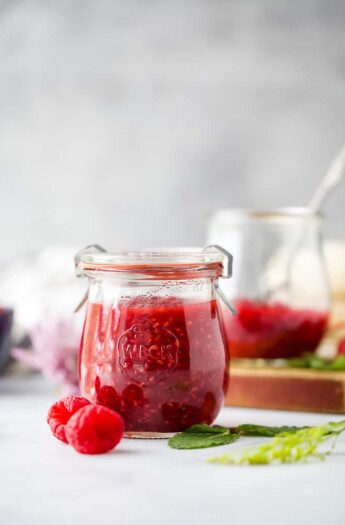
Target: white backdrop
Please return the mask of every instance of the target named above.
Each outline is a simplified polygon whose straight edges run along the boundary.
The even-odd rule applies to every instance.
[[[180,0],[0,0],[0,259],[51,243],[63,243],[81,246],[94,241],[116,249],[149,246],[198,244],[203,242],[207,213],[219,207],[296,205],[307,203],[314,187],[345,138],[345,3],[341,0],[260,1]],[[328,205],[328,234],[334,236],[345,236],[344,186]]]

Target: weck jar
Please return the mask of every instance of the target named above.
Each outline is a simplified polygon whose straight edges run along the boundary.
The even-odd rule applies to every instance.
[[[121,414],[125,422],[125,436],[130,437],[165,437],[199,423],[211,424],[215,419],[223,403],[228,383],[228,371],[229,357],[222,325],[218,280],[231,275],[231,256],[218,247],[210,247],[204,250],[184,250],[122,253],[100,252],[98,246],[90,246],[76,255],[77,274],[89,278],[88,300],[79,358],[79,373],[81,393],[91,401],[108,406]]]

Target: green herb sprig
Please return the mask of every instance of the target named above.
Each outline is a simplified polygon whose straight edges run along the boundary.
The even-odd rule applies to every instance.
[[[212,463],[236,465],[261,465],[279,463],[290,463],[304,461],[310,458],[324,459],[332,451],[333,447],[326,452],[319,452],[320,445],[332,438],[336,439],[345,429],[345,420],[338,422],[331,422],[324,425],[309,427],[284,426],[278,427],[250,424],[246,424],[233,428],[219,426],[195,425],[169,439],[168,443],[171,448],[180,449],[198,449],[230,444],[237,440],[240,436],[273,437],[270,441],[243,449],[237,449],[227,454],[210,459]]]
[[[237,449],[228,454],[223,455],[209,460],[209,462],[222,464],[239,465],[262,465],[278,463],[290,463],[304,461],[310,458],[324,459],[333,449],[335,441],[339,434],[345,430],[345,420],[337,423],[329,423],[324,425],[302,429],[288,433],[284,432],[275,436],[273,439],[266,443],[261,444],[243,449]],[[333,437],[334,439],[333,446],[326,452],[319,452],[318,447]]]
[[[217,425],[211,426],[203,424],[194,425],[182,432],[177,434],[169,439],[168,443],[171,448],[180,449],[197,449],[223,445],[232,443],[241,436],[272,437],[283,432],[294,432],[302,427],[291,427],[287,426],[277,427],[273,427],[260,425],[246,424],[233,428],[229,428]]]

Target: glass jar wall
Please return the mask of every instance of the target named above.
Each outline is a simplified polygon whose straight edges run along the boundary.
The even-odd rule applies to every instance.
[[[136,437],[157,437],[166,436],[198,423],[212,423],[221,408],[228,382],[228,354],[221,323],[221,315],[214,284],[222,273],[222,257],[217,252],[205,254],[199,251],[192,253],[165,253],[99,254],[79,256],[77,263],[80,272],[89,277],[90,283],[86,316],[80,351],[79,368],[81,389],[83,394],[93,402],[101,403],[119,412],[124,418],[126,435]]]

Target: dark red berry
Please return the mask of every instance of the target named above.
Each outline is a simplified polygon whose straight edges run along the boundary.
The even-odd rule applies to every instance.
[[[143,389],[137,385],[133,384],[129,385],[123,389],[122,394],[123,399],[126,406],[133,407],[135,408],[143,405],[144,399]]]
[[[96,400],[97,404],[104,406],[113,410],[117,412],[121,412],[121,396],[117,392],[114,387],[108,385],[99,388],[97,393]]]
[[[202,415],[201,410],[197,407],[181,403],[175,402],[167,402],[162,404],[162,415],[165,421],[169,422],[172,426],[173,431],[176,429],[185,429],[195,424],[202,422]]]
[[[78,396],[70,396],[63,399],[53,404],[50,408],[47,415],[47,421],[54,436],[58,439],[65,443],[67,443],[65,432],[65,427],[72,415],[82,408],[90,404],[90,402],[85,398]]]
[[[84,454],[101,454],[112,450],[118,443],[122,437],[124,429],[124,423],[122,417],[116,412],[106,407],[99,405],[90,405],[84,407],[71,417],[66,427],[66,437],[69,443],[78,452]]]

